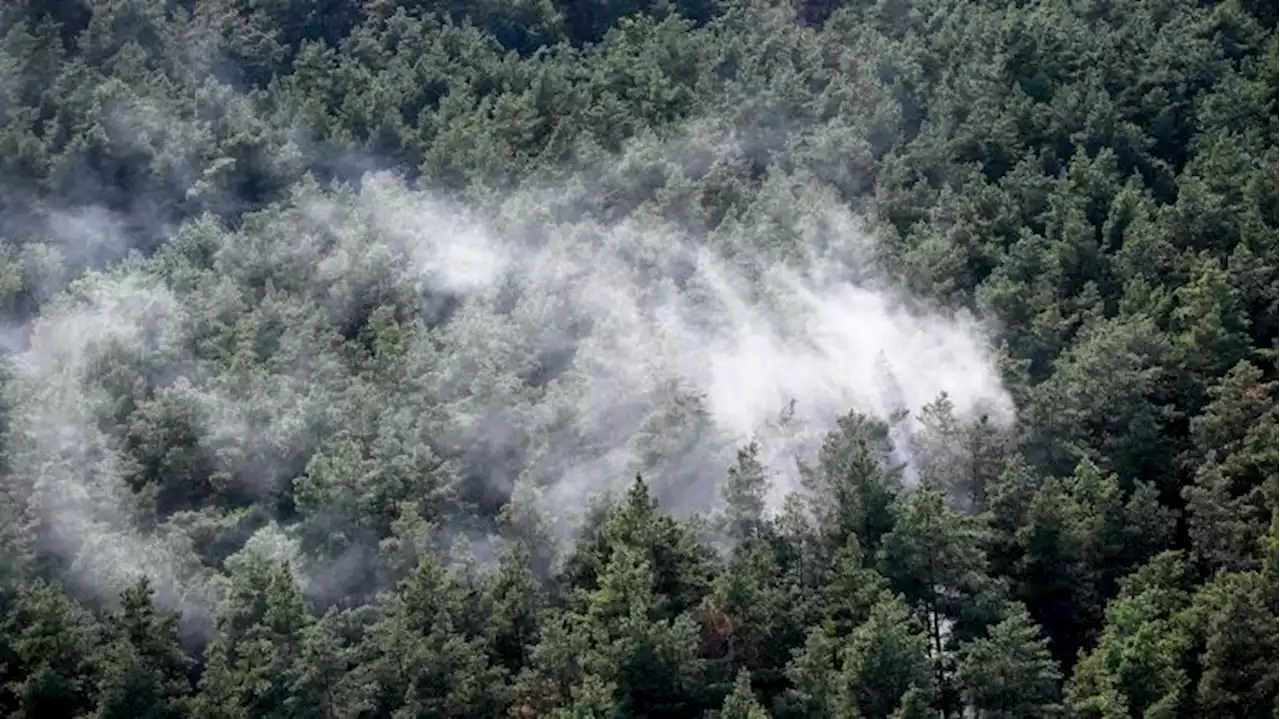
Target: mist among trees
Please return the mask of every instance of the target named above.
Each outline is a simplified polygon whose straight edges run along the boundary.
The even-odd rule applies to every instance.
[[[844,3],[821,0],[490,0],[462,3],[409,0],[21,0],[0,12],[0,716],[34,719],[481,718],[1275,718],[1277,709],[1277,269],[1277,8],[1264,2],[914,0]]]

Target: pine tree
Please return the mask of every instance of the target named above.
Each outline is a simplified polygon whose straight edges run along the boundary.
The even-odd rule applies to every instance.
[[[590,590],[596,587],[601,573],[608,564],[614,552],[625,547],[639,551],[653,569],[656,582],[654,588],[663,616],[669,619],[696,609],[707,592],[712,574],[712,551],[700,542],[690,527],[662,514],[645,481],[637,476],[620,502],[610,510],[600,529],[579,543],[566,561],[564,579],[570,586]]]
[[[357,652],[360,659],[353,681],[367,692],[366,700],[380,713],[407,716],[489,717],[502,712],[511,699],[506,687],[509,677],[502,666],[494,664],[488,650],[488,612],[480,589],[458,569],[446,567],[435,554],[426,554],[393,594],[385,599],[384,613],[369,630]]]
[[[201,680],[194,714],[199,719],[248,719],[252,717],[287,719],[313,715],[316,708],[294,694],[296,677],[299,673],[306,629],[314,622],[289,567],[255,552],[237,557],[230,579],[229,595],[221,609],[216,623],[217,633],[207,652],[207,665]]]
[[[986,540],[981,522],[974,517],[957,514],[948,508],[944,494],[932,489],[920,488],[895,505],[896,523],[893,530],[885,536],[878,555],[879,563],[892,588],[904,596],[928,632],[931,653],[938,665],[939,688],[945,687],[944,651],[948,625],[963,618],[986,585],[984,545]]]
[[[936,719],[940,713],[933,706],[928,692],[917,688],[912,688],[905,693],[897,708],[889,717],[889,719]]]
[[[11,710],[15,719],[33,719],[58,716],[74,717],[83,715],[92,708],[95,679],[92,661],[99,639],[97,627],[88,613],[56,588],[44,582],[39,582],[21,592],[0,623],[0,692],[0,706]]]
[[[621,702],[630,712],[652,716],[686,716],[692,700],[691,691],[699,679],[696,627],[688,613],[671,620],[664,619],[659,596],[655,592],[656,574],[648,560],[636,549],[622,547],[615,551],[596,591],[591,593],[585,608],[585,616],[599,647],[593,672],[616,681]]]
[[[765,526],[765,502],[769,481],[758,458],[759,446],[754,442],[738,451],[736,464],[729,469],[724,489],[724,502],[723,519],[725,532],[732,541],[740,542],[760,536]]]
[[[1105,624],[1096,646],[1079,660],[1066,687],[1066,706],[1072,714],[1084,716],[1173,716],[1190,698],[1191,687],[1186,670],[1188,657],[1196,641],[1187,623],[1177,616],[1190,606],[1190,572],[1183,556],[1177,552],[1163,552],[1122,581],[1120,595],[1107,606]]]
[[[97,662],[100,674],[96,697],[96,718],[101,719],[175,719],[188,715],[191,689],[186,673],[191,662],[180,644],[178,633],[178,615],[167,612],[158,612],[152,604],[153,590],[145,577],[121,593],[119,608],[106,617],[104,639]]]
[[[526,664],[530,648],[537,642],[541,617],[548,599],[531,566],[529,553],[521,542],[506,548],[501,557],[498,569],[487,581],[485,591],[492,608],[492,616],[488,624],[489,641],[495,653],[507,669],[514,673]]]
[[[742,670],[738,674],[735,680],[732,693],[726,698],[715,719],[770,719],[770,715],[761,704],[752,690],[750,671]]]
[[[839,419],[839,427],[826,438],[815,466],[802,465],[802,479],[810,493],[809,508],[815,518],[823,541],[832,553],[845,544],[847,536],[854,535],[866,552],[875,552],[882,538],[894,525],[890,508],[900,488],[899,470],[887,468],[886,461],[890,453],[887,426],[860,415],[852,414]]]
[[[1017,542],[1022,555],[1018,561],[1016,594],[1028,607],[1033,617],[1048,633],[1055,658],[1068,668],[1074,663],[1078,649],[1086,645],[1103,612],[1102,600],[1099,596],[1098,542],[1095,527],[1086,511],[1059,479],[1049,479],[1036,493],[1029,507],[1025,524],[1017,531]]]
[[[911,438],[913,463],[919,483],[943,493],[955,509],[962,511],[982,512],[986,509],[988,487],[997,477],[1006,456],[1001,436],[985,414],[972,422],[956,417],[954,405],[945,392],[934,401],[921,410],[918,420],[920,427]]]
[[[935,688],[929,654],[929,638],[921,631],[900,600],[888,599],[876,604],[867,621],[856,629],[841,652],[842,668],[838,675],[836,704],[848,716],[890,716],[911,692],[932,692]]]
[[[1276,710],[1278,677],[1275,657],[1277,653],[1277,612],[1275,588],[1260,572],[1222,573],[1199,591],[1194,601],[1198,616],[1203,617],[1204,649],[1201,659],[1202,672],[1195,690],[1195,713],[1200,716],[1226,716],[1258,719],[1273,717]]]
[[[702,654],[714,668],[718,679],[726,685],[733,680],[739,669],[750,670],[759,688],[766,693],[779,689],[782,683],[781,667],[785,665],[791,650],[803,642],[805,623],[802,607],[795,606],[792,593],[772,547],[762,543],[749,543],[735,548],[728,564],[714,581],[712,591],[702,605],[700,614],[704,625]]]
[[[615,697],[616,685],[605,682],[595,675],[588,675],[581,684],[572,689],[570,703],[566,706],[553,709],[547,716],[557,719],[617,719],[626,715]]]
[[[962,646],[955,678],[966,704],[974,708],[978,719],[1029,719],[1054,716],[1062,710],[1058,700],[1058,688],[1062,679],[1056,664],[1048,649],[1048,642],[1023,606],[1013,605],[1004,620],[990,627],[987,635]]]

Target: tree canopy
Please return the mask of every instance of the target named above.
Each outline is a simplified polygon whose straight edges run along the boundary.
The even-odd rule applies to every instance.
[[[1056,0],[487,0],[467,3],[414,0],[20,0],[0,13],[0,716],[147,719],[516,717],[785,719],[1275,717],[1277,705],[1278,134],[1277,8],[1256,0],[1103,2]]]

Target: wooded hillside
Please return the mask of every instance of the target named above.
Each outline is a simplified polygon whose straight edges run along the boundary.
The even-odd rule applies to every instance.
[[[20,0],[0,12],[0,716],[34,719],[465,718],[1273,718],[1277,716],[1277,242],[1277,7],[1262,0],[794,0]]]

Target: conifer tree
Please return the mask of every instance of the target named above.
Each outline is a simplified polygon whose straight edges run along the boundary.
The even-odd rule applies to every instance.
[[[153,590],[145,577],[121,593],[119,608],[106,617],[103,640],[96,663],[100,677],[96,691],[96,716],[100,719],[124,719],[128,717],[143,719],[177,719],[188,715],[192,688],[187,677],[191,661],[180,644],[177,614],[157,610],[153,605]]]
[[[715,719],[770,719],[770,715],[760,703],[752,690],[750,672],[743,669],[735,680],[732,693],[725,699],[724,703]]]
[[[1062,708],[1058,700],[1058,689],[1062,680],[1058,667],[1048,649],[1048,642],[1025,609],[1019,605],[1013,605],[1003,621],[990,627],[986,636],[972,641],[961,647],[956,678],[966,705],[973,708],[980,719],[1025,719],[1057,716]]]

